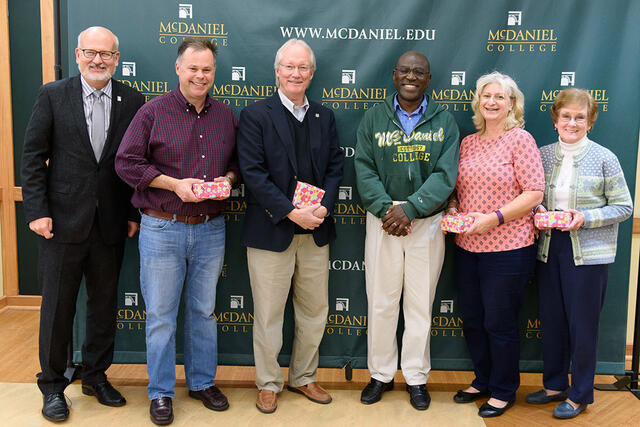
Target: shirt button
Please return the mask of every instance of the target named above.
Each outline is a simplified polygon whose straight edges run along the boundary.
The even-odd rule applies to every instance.
[[[203,175],[203,178],[206,178],[206,175]]]
[[[203,135],[199,135],[200,138],[203,138]]]
[[[197,118],[199,119],[200,117],[198,114]]]
[[[205,155],[200,156],[204,159],[205,157]]]

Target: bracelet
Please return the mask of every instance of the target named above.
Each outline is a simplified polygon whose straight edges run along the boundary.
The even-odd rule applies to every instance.
[[[233,182],[232,178],[228,175],[223,176],[228,180],[230,186],[233,186]]]
[[[494,212],[497,216],[499,221],[499,225],[505,224],[504,223],[504,218],[502,214],[499,209],[497,210],[494,211]]]

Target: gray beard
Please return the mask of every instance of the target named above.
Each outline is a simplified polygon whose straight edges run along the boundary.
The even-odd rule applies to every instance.
[[[91,77],[89,73],[89,68],[87,68],[87,70],[83,73],[82,71],[81,73],[84,78],[87,82],[106,82],[111,79],[113,74],[106,70],[106,73],[103,78],[96,79]]]

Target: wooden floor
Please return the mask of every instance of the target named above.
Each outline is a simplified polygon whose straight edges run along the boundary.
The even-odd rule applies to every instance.
[[[401,373],[397,373],[395,390],[385,394],[381,402],[370,406],[359,403],[360,391],[369,380],[369,373],[365,370],[354,370],[353,380],[349,382],[344,379],[344,371],[337,369],[319,369],[318,379],[331,393],[334,399],[330,405],[317,405],[298,395],[285,391],[279,395],[279,408],[273,415],[260,414],[255,408],[254,367],[219,366],[216,382],[230,399],[230,410],[219,413],[210,412],[198,402],[187,397],[182,366],[176,369],[178,381],[174,402],[175,414],[175,425],[203,425],[219,422],[231,424],[235,427],[249,425],[293,425],[388,426],[417,424],[455,426],[545,426],[549,425],[610,426],[640,426],[640,401],[628,392],[595,392],[595,403],[574,420],[559,421],[552,417],[553,404],[538,406],[525,403],[525,395],[541,388],[541,374],[522,374],[516,405],[501,417],[490,419],[483,419],[477,416],[477,407],[482,403],[462,405],[454,404],[451,399],[457,389],[465,387],[474,378],[470,372],[436,371],[431,373],[428,385],[433,400],[428,411],[416,411],[409,404]],[[52,425],[40,416],[41,397],[35,382],[35,375],[39,370],[37,350],[38,311],[7,308],[0,313],[0,425]],[[82,395],[78,381],[67,388],[66,393],[71,402],[71,415],[65,425],[119,426],[150,425],[146,392],[146,370],[144,365],[114,365],[107,371],[111,382],[121,390],[129,402],[123,408],[109,408],[98,404],[95,398]],[[596,383],[610,383],[614,378],[607,376],[597,376]]]

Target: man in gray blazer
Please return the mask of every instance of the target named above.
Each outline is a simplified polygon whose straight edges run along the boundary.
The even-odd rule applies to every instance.
[[[122,406],[127,402],[107,380],[105,372],[112,362],[115,336],[118,279],[122,261],[125,237],[133,237],[138,228],[139,217],[130,204],[131,189],[119,179],[114,170],[114,158],[124,132],[144,100],[140,93],[112,79],[119,57],[117,37],[105,27],[91,27],[79,34],[75,56],[81,75],[47,84],[41,87],[25,134],[21,173],[25,216],[31,230],[38,234],[38,276],[42,291],[42,300],[39,339],[39,355],[42,372],[38,376],[38,385],[43,395],[43,416],[50,421],[63,421],[70,415],[63,392],[69,380],[64,376],[79,286],[84,275],[87,291],[86,334],[83,349],[82,390],[84,394],[95,395],[100,403],[110,406]]]

